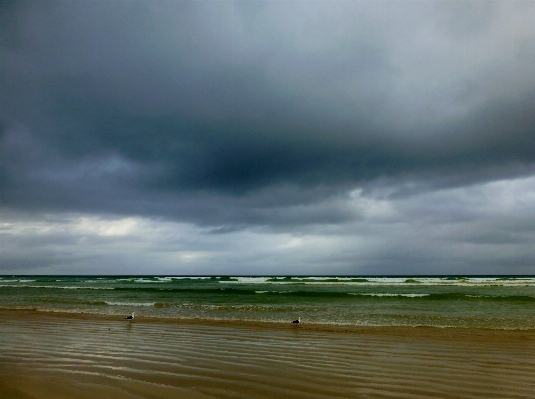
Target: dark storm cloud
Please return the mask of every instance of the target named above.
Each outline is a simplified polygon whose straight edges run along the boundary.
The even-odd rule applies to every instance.
[[[521,15],[533,14],[533,6],[519,3],[378,3],[170,2],[7,2],[2,7],[0,99],[1,124],[0,197],[3,206],[26,209],[63,210],[163,216],[216,227],[214,231],[231,231],[241,225],[333,223],[358,220],[361,216],[341,205],[349,190],[362,186],[370,196],[381,182],[388,182],[392,197],[443,187],[455,187],[533,173],[535,137],[535,81],[532,70],[534,32],[520,22],[513,35],[500,40],[503,27]]]

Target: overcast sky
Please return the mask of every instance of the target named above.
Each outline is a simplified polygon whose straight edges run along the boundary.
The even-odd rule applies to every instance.
[[[0,274],[535,274],[535,1],[346,2],[176,1],[12,1],[0,2]]]

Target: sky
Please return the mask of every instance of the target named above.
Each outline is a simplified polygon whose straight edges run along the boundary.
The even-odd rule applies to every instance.
[[[489,274],[535,274],[535,2],[495,1],[348,1],[14,1],[0,1],[0,274],[316,275]]]

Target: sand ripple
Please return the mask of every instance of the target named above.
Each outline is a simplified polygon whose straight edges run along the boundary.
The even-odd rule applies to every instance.
[[[119,398],[410,398],[535,398],[535,341],[532,332],[439,331],[435,329],[417,330],[366,331],[349,333],[312,331],[300,328],[256,328],[241,326],[132,322],[104,319],[80,319],[37,314],[29,317],[3,317],[0,321],[0,340],[2,347],[0,358],[0,390],[6,398],[114,397]]]

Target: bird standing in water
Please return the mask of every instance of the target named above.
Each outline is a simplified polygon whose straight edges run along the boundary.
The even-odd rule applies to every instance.
[[[134,313],[133,311],[131,316],[126,316],[125,319],[132,321],[134,319],[135,313],[135,311]]]
[[[299,324],[300,322],[300,318],[299,316],[297,320],[293,320],[291,323],[295,324]]]

